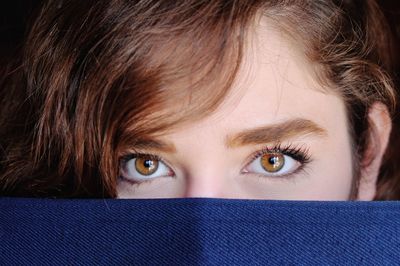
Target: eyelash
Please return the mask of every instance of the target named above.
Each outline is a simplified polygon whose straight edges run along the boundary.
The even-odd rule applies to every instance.
[[[261,156],[271,153],[281,153],[284,155],[290,156],[301,164],[294,172],[284,175],[274,175],[272,178],[278,177],[282,179],[290,180],[297,174],[306,170],[307,164],[311,162],[311,157],[308,148],[301,146],[296,146],[290,143],[284,146],[280,143],[278,143],[272,146],[267,146],[253,153],[247,160],[245,167]],[[135,153],[131,153],[121,157],[120,161],[120,165],[124,165],[130,160],[134,158],[139,158],[142,156],[150,157],[151,159],[160,161],[166,165],[171,169],[171,172],[174,172],[168,163],[161,157],[155,154]],[[125,178],[120,175],[119,178],[135,186],[138,186],[144,183],[149,183],[154,180],[149,180],[138,182],[131,181]],[[268,176],[260,174],[248,173],[242,173],[245,174],[251,174],[256,176],[263,180],[269,180]]]
[[[277,143],[273,146],[267,146],[262,149],[257,151],[252,154],[248,160],[248,163],[244,165],[246,167],[256,159],[266,154],[275,153],[281,153],[284,155],[290,156],[301,164],[294,172],[288,174],[280,175],[278,174],[271,177],[274,178],[278,177],[282,179],[290,180],[296,175],[302,172],[306,171],[306,167],[312,160],[309,151],[309,149],[304,146],[297,146],[291,143],[284,145]],[[255,174],[257,176],[263,180],[269,180],[268,176],[260,174]],[[246,174],[250,174],[250,173],[243,173]],[[254,173],[251,173],[253,176]]]

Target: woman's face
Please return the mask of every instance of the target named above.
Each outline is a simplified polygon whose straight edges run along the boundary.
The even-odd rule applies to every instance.
[[[199,197],[261,199],[324,200],[349,200],[353,181],[353,169],[351,145],[343,100],[318,84],[312,74],[311,65],[300,53],[300,49],[288,41],[277,31],[262,24],[255,32],[246,50],[243,66],[230,93],[218,110],[202,120],[187,124],[153,141],[160,143],[151,147],[161,147],[141,150],[139,155],[127,158],[121,166],[121,177],[118,181],[117,190],[118,198],[154,198]]]

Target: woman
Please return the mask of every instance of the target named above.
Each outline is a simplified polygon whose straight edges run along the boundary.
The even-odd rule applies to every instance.
[[[41,10],[27,38],[23,52],[22,65],[3,86],[1,139],[3,147],[0,186],[3,195],[45,197],[107,197],[130,198],[185,197],[317,200],[357,200],[394,199],[398,197],[398,190],[391,188],[400,181],[380,171],[391,130],[391,117],[395,104],[394,88],[384,69],[390,66],[384,22],[375,1],[239,1],[70,1],[59,2],[48,1]]]

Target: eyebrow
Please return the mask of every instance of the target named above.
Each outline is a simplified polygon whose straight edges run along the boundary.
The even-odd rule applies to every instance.
[[[136,141],[134,145],[135,149],[147,151],[145,150],[155,150],[167,153],[176,153],[176,149],[174,145],[174,144],[160,140],[154,139],[140,139]]]
[[[230,136],[228,135],[225,142],[226,148],[233,148],[248,145],[262,144],[274,142],[278,142],[282,140],[294,137],[310,135],[313,135],[321,137],[327,136],[327,131],[310,120],[304,119],[293,119],[281,123],[270,125],[260,127],[243,131]],[[135,149],[142,150],[155,150],[167,153],[176,153],[176,148],[173,143],[155,139],[138,139],[134,145]]]
[[[314,135],[320,137],[327,136],[327,131],[310,120],[297,118],[290,120],[277,124],[269,125],[243,131],[234,135],[227,137],[225,144],[227,148],[231,148],[254,144],[262,144],[274,142],[278,142],[282,140],[300,136],[310,135]]]

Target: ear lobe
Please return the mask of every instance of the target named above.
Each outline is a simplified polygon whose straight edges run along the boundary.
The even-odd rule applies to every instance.
[[[373,200],[376,193],[376,185],[383,156],[386,150],[388,143],[392,126],[392,123],[388,109],[383,103],[377,102],[370,107],[368,114],[369,124],[369,131],[366,151],[360,165],[360,179],[358,195],[358,200]]]

